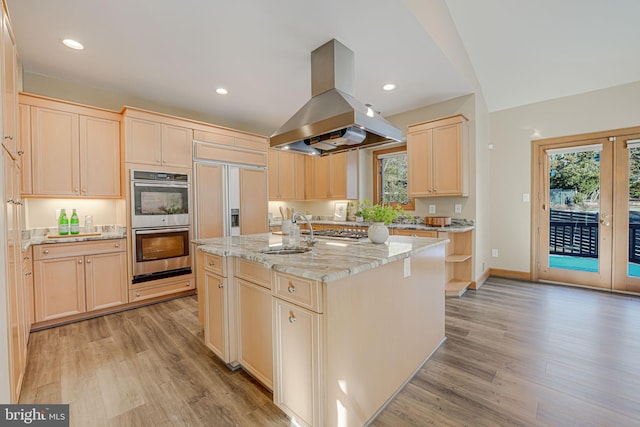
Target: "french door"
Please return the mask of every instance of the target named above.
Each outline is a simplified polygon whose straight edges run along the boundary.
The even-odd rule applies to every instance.
[[[547,281],[622,291],[640,292],[640,129],[634,129],[637,133],[624,134],[621,130],[615,137],[599,134],[534,142],[534,184],[532,274],[534,280]]]

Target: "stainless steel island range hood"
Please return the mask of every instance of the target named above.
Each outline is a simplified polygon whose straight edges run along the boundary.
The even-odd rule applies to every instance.
[[[283,149],[312,154],[329,154],[366,146],[377,145],[385,142],[403,141],[402,132],[383,118],[371,108],[361,103],[353,97],[354,79],[354,53],[338,41],[334,39],[311,52],[312,98],[281,127],[270,137],[270,146]]]

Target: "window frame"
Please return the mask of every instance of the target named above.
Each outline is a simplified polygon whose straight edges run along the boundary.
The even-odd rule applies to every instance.
[[[381,203],[382,197],[382,178],[381,169],[382,157],[387,156],[390,154],[401,153],[407,154],[407,145],[402,145],[390,148],[378,150],[374,150],[373,153],[373,203],[377,204]],[[406,204],[401,204],[397,202],[392,202],[390,206],[398,206],[407,211],[411,211],[415,210],[415,202],[413,198]]]

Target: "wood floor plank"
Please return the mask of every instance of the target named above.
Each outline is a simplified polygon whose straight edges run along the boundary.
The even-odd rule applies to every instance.
[[[637,361],[640,350],[640,298],[574,288],[490,278],[480,290],[467,292],[460,298],[446,300],[446,342],[370,425],[377,426],[635,426],[640,425],[640,372]],[[203,330],[197,319],[197,301],[195,297],[187,297],[33,333],[29,345],[29,359],[21,399],[21,403],[71,403],[72,426],[234,426],[279,427],[290,426],[291,422],[272,402],[272,394],[242,370],[231,371],[203,344]]]

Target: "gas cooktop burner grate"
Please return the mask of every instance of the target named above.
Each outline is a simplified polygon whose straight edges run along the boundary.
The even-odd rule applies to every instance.
[[[351,240],[359,240],[366,239],[368,235],[366,231],[342,229],[343,230],[335,229],[326,229],[324,230],[314,230],[314,236],[321,237],[340,239]],[[310,234],[306,229],[302,232],[305,234]]]

